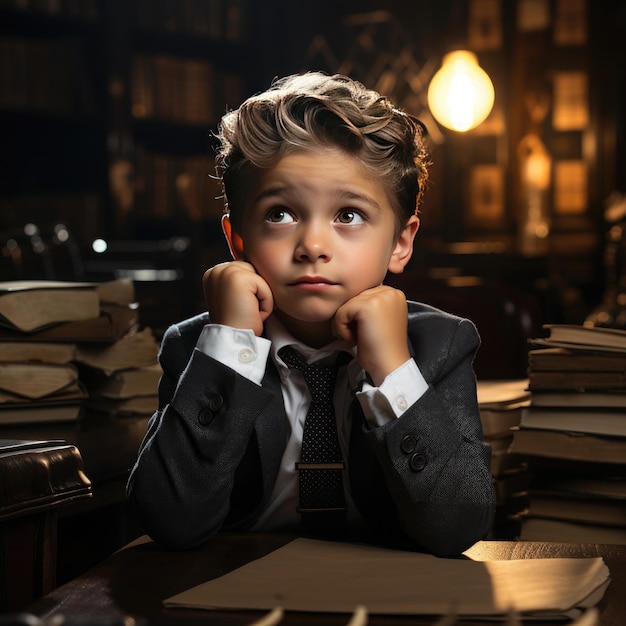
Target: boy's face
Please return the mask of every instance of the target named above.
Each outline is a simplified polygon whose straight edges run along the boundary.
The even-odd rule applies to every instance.
[[[400,236],[396,237],[396,218],[384,187],[376,177],[367,174],[358,161],[338,150],[299,152],[286,156],[275,167],[263,172],[244,209],[241,231],[242,250],[237,251],[237,256],[249,262],[270,287],[274,298],[274,311],[295,336],[306,336],[312,325],[327,326],[340,306],[363,291],[381,284],[388,270],[400,273],[411,256],[413,239],[419,223],[416,216],[412,217]]]

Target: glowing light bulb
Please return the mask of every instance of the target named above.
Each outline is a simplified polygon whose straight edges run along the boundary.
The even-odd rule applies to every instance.
[[[474,128],[484,121],[491,111],[495,98],[495,92],[491,80],[487,74],[479,65],[476,55],[468,51],[458,50],[444,55],[441,69],[434,75],[430,84],[427,95],[429,108],[437,121],[444,126],[459,132],[464,132]]]

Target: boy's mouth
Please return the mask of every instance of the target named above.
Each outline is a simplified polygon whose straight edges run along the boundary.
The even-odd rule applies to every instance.
[[[337,283],[326,278],[318,276],[305,276],[297,279],[293,281],[290,285],[294,286],[321,285],[326,285],[330,286],[338,284]]]

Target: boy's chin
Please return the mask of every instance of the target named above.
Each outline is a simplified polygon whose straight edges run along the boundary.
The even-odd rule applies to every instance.
[[[321,325],[331,324],[336,312],[337,311],[320,313],[309,311],[292,311],[276,308],[274,312],[283,322],[288,323],[302,324]]]

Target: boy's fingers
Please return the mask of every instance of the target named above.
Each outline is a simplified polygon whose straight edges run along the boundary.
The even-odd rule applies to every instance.
[[[356,321],[355,316],[357,308],[353,306],[352,301],[348,301],[337,310],[332,322],[334,335],[338,338],[353,344],[356,344],[357,339],[356,330]]]

